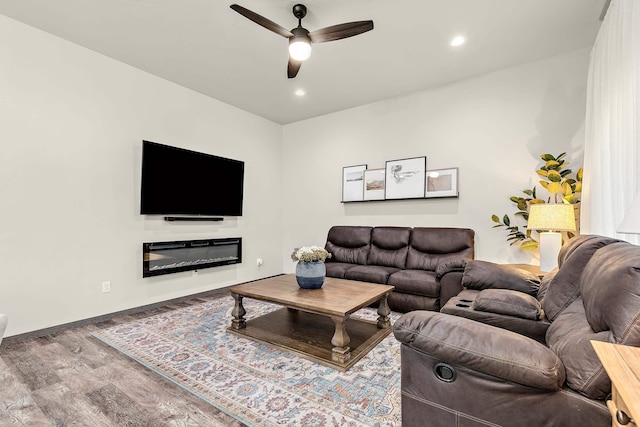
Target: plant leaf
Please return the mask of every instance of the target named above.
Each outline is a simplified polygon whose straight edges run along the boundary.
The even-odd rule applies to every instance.
[[[503,218],[503,223],[508,226],[510,225],[510,221],[509,217],[505,214]]]
[[[500,221],[498,216],[494,214],[493,216],[492,214],[492,218],[491,216],[493,222],[499,223]]]
[[[551,182],[547,187],[547,191],[552,194],[555,195],[562,191],[562,186],[558,183],[560,182]]]
[[[548,182],[544,181],[539,181],[539,182],[542,186],[543,188],[547,189],[549,184]]]
[[[521,243],[520,248],[523,250],[533,250],[537,248],[538,248],[539,245],[537,241],[533,240],[528,240]]]
[[[536,171],[536,172],[538,175],[546,177],[548,173],[548,171],[541,169],[537,170]]]
[[[555,160],[555,157],[553,155],[546,153],[541,155],[541,159],[545,161],[554,160]]]
[[[561,182],[562,178],[561,174],[556,171],[552,171],[554,170],[548,172],[547,177],[549,180],[555,183]]]
[[[555,160],[550,160],[546,162],[545,167],[548,169],[557,169],[560,164],[560,163]]]
[[[576,177],[577,181],[581,182],[583,179],[583,168],[580,168],[576,174]]]

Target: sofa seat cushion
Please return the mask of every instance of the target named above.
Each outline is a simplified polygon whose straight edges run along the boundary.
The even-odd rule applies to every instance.
[[[402,270],[394,273],[389,276],[387,284],[395,287],[395,291],[400,292],[436,298],[440,295],[440,283],[436,277],[436,273],[432,271],[416,270]]]
[[[325,263],[326,271],[326,276],[328,277],[341,278],[345,278],[345,275],[348,270],[357,266],[357,264],[346,263],[340,262],[332,262],[330,263]]]
[[[388,277],[399,270],[398,268],[382,266],[366,265],[359,266],[356,266],[347,270],[344,279],[356,280],[382,284],[387,284]]]

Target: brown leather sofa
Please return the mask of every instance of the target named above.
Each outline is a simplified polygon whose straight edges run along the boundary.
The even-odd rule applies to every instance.
[[[591,345],[592,340],[640,347],[640,246],[600,236],[579,236],[561,250],[559,270],[545,278],[537,296],[548,324],[542,343],[508,329],[518,329],[502,318],[498,327],[457,315],[420,311],[404,314],[394,325],[394,336],[401,342],[402,398],[403,426],[521,425],[576,426],[611,426],[611,418],[605,402],[611,391],[611,383]],[[488,318],[492,322],[500,317]]]
[[[329,230],[325,249],[333,255],[326,263],[327,276],[383,284],[393,285],[395,289],[388,299],[390,308],[395,311],[404,312],[415,310],[437,310],[450,298],[462,290],[462,274],[466,261],[474,259],[474,230],[461,228],[334,226]]]

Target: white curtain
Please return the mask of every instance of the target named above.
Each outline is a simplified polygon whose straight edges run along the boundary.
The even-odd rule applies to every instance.
[[[586,234],[596,234],[620,238],[640,245],[640,235],[618,234],[616,230],[636,197],[640,196],[640,0],[612,0],[591,53],[587,94],[586,134],[581,219],[581,233]]]

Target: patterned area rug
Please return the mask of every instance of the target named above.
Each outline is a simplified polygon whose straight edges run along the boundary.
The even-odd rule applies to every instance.
[[[344,373],[271,347],[225,332],[232,317],[233,301],[232,297],[224,297],[92,333],[97,338],[169,379],[249,426],[401,426],[400,387],[400,345],[391,334],[350,369]],[[243,303],[247,311],[247,319],[280,308],[276,305],[245,299]],[[352,316],[373,320],[378,317],[374,309],[365,308]],[[394,322],[399,315],[392,313],[391,318]]]

